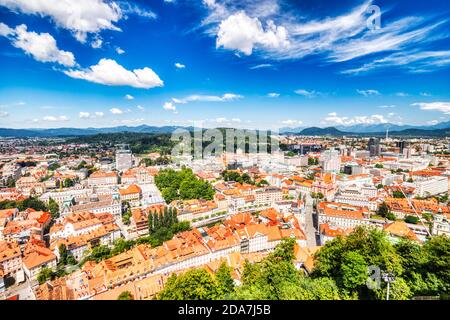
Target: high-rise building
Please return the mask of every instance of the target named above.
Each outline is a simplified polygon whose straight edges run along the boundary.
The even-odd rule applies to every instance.
[[[400,149],[400,153],[404,154],[403,153],[403,150],[408,146],[407,142],[402,140],[403,141],[400,141],[396,142],[396,146]]]
[[[378,156],[380,155],[381,151],[380,142],[378,138],[370,138],[368,144],[368,148],[371,157]]]
[[[338,173],[340,172],[340,168],[341,162],[339,151],[333,149],[331,150],[327,150],[322,153],[320,157],[320,163],[322,166],[324,172],[333,172]]]
[[[132,153],[128,145],[118,145],[116,151],[116,169],[119,171],[123,171],[127,170],[132,167]]]

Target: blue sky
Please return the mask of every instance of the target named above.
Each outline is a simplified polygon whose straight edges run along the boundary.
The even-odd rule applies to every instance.
[[[230,126],[252,128],[264,128],[392,123],[401,124],[430,124],[450,120],[450,59],[449,20],[450,6],[446,1],[430,0],[418,4],[414,1],[310,0],[296,1],[279,0],[243,1],[217,0],[179,0],[123,1],[89,0],[0,0],[0,127],[19,128],[82,127],[103,127],[119,125],[191,125],[201,120],[204,126]],[[381,15],[378,24],[375,18],[378,7]]]

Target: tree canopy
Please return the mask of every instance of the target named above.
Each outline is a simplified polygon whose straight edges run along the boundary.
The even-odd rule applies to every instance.
[[[159,171],[155,178],[155,182],[163,197],[167,203],[180,199],[182,200],[199,199],[212,200],[215,193],[210,183],[200,179],[193,173],[191,169],[185,168],[179,171],[171,169],[166,169]]]

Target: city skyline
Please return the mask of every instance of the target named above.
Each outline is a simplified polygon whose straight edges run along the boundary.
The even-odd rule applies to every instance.
[[[450,106],[448,70],[450,63],[447,6],[439,1],[411,5],[404,2],[346,0],[334,5],[326,1],[305,1],[299,4],[292,1],[272,0],[239,2],[206,0],[202,1],[160,0],[150,3],[143,1],[79,1],[71,7],[43,5],[53,1],[14,1],[0,0],[0,66],[3,76],[0,82],[0,128],[110,127],[122,125],[191,126],[196,121],[203,121],[205,127],[226,127],[268,129],[287,127],[339,126],[392,123],[414,125],[431,125],[450,120]],[[373,4],[381,10],[380,29],[372,30],[367,23],[373,15],[369,9]],[[74,12],[79,12],[81,20],[73,21]]]

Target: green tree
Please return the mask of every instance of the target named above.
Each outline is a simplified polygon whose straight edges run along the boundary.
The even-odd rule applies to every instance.
[[[409,215],[405,217],[404,221],[407,223],[415,224],[419,223],[419,218],[415,216],[413,216]]]
[[[363,227],[357,227],[351,234],[346,237],[337,237],[331,241],[326,243],[315,255],[315,267],[312,275],[314,278],[321,277],[327,277],[337,280],[337,285],[342,289],[346,290],[350,296],[357,295],[360,299],[376,298],[375,291],[371,290],[365,286],[354,286],[362,281],[362,273],[364,264],[368,266],[373,265],[377,266],[382,270],[389,270],[399,277],[403,272],[403,267],[401,262],[401,258],[387,237],[385,232],[373,228]]]
[[[225,262],[223,262],[219,267],[216,274],[217,287],[218,291],[219,297],[223,299],[227,298],[234,292],[235,288],[234,281],[231,275],[231,271],[230,267],[227,266]]]
[[[378,207],[377,212],[377,214],[382,217],[386,217],[390,211],[390,209],[388,205],[384,202]]]
[[[51,198],[49,198],[48,209],[52,217],[52,219],[55,219],[59,217],[59,206],[57,202]]]
[[[125,291],[121,293],[120,294],[117,299],[118,300],[134,300],[134,298],[131,292],[129,291]]]
[[[53,271],[47,267],[43,267],[40,271],[37,277],[37,281],[41,284],[45,283],[46,281],[51,279],[53,275]]]
[[[365,286],[366,283],[368,266],[363,256],[356,252],[346,252],[342,258],[341,273],[342,277],[340,280],[343,287],[350,291],[357,290],[362,286]]]
[[[163,290],[158,293],[157,298],[161,300],[212,300],[219,297],[219,292],[215,281],[211,275],[205,269],[201,268],[202,269],[192,269],[180,275],[172,274],[167,281]]]

